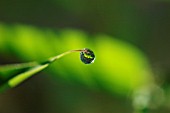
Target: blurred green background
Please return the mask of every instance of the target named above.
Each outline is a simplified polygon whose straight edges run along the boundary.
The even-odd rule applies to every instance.
[[[169,75],[170,61],[169,45],[170,41],[170,4],[169,0],[131,0],[129,1],[117,0],[33,0],[0,0],[0,65],[7,64],[20,63],[34,61],[43,61],[51,57],[71,49],[80,49],[87,47],[93,50],[96,56],[95,64],[85,65],[80,61],[79,53],[74,53],[63,58],[55,62],[45,70],[37,74],[33,77],[19,86],[9,90],[0,94],[0,113],[88,113],[170,113],[170,87],[169,85],[170,79]]]

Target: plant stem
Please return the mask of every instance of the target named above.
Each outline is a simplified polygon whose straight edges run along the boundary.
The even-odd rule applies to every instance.
[[[49,58],[48,62],[53,62],[58,59],[68,54],[75,52],[81,52],[85,50],[69,50],[71,51],[67,51],[63,53],[53,57]]]
[[[26,80],[35,74],[48,67],[50,63],[54,62],[54,61],[63,57],[64,56],[74,52],[81,52],[85,50],[69,50],[71,51],[67,51],[56,56],[50,58],[46,61],[42,63],[32,62],[29,63],[15,64],[3,66],[0,67],[0,71],[11,69],[21,69],[29,67],[28,68],[28,69],[23,72],[16,75],[11,78],[10,78],[6,81],[4,83],[1,87],[0,85],[0,91],[3,91],[9,88],[12,88],[18,85]]]
[[[24,63],[10,64],[0,65],[0,72],[3,71],[13,70],[17,69],[21,69],[29,67],[33,67],[41,64],[41,65],[45,63],[49,63],[53,62],[58,59],[68,54],[75,52],[80,52],[84,50],[69,50],[71,51],[67,51],[65,52],[50,58],[46,61],[42,63],[34,62],[36,61],[32,62]]]

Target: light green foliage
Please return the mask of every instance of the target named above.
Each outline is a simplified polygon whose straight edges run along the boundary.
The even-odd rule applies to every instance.
[[[50,66],[47,70],[51,75],[55,76],[60,75],[63,79],[68,80],[74,82],[81,82],[89,87],[98,89],[103,88],[111,92],[122,94],[126,94],[135,89],[141,86],[152,82],[152,74],[147,60],[143,53],[140,52],[136,47],[131,45],[127,43],[106,35],[102,35],[90,36],[82,31],[70,29],[61,30],[56,32],[48,29],[42,29],[36,28],[32,26],[25,26],[21,25],[9,26],[0,24],[0,54],[6,54],[10,56],[16,56],[21,59],[22,62],[35,61],[41,62],[50,57],[59,54],[68,50],[79,49],[86,47],[91,48],[94,52],[96,56],[95,64],[89,65],[85,65],[81,63],[78,53],[71,54],[57,61]]]

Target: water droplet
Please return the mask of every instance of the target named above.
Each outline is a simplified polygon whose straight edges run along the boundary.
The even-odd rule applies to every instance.
[[[86,64],[90,64],[94,62],[95,58],[95,56],[92,50],[91,50],[87,48],[86,48],[80,52],[80,58],[82,62]]]

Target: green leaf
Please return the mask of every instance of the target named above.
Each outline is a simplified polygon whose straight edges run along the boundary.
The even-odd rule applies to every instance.
[[[22,73],[17,75],[8,81],[8,83],[10,87],[14,87],[21,83],[22,82],[29,78],[33,75],[39,72],[47,67],[48,67],[49,64],[42,64],[44,65],[40,65],[33,67],[25,72]]]
[[[18,85],[35,74],[46,68],[49,64],[43,64],[41,65],[35,62],[29,62],[31,63],[15,64],[8,65],[2,66],[0,66],[0,91],[3,91],[9,88],[12,88]]]

